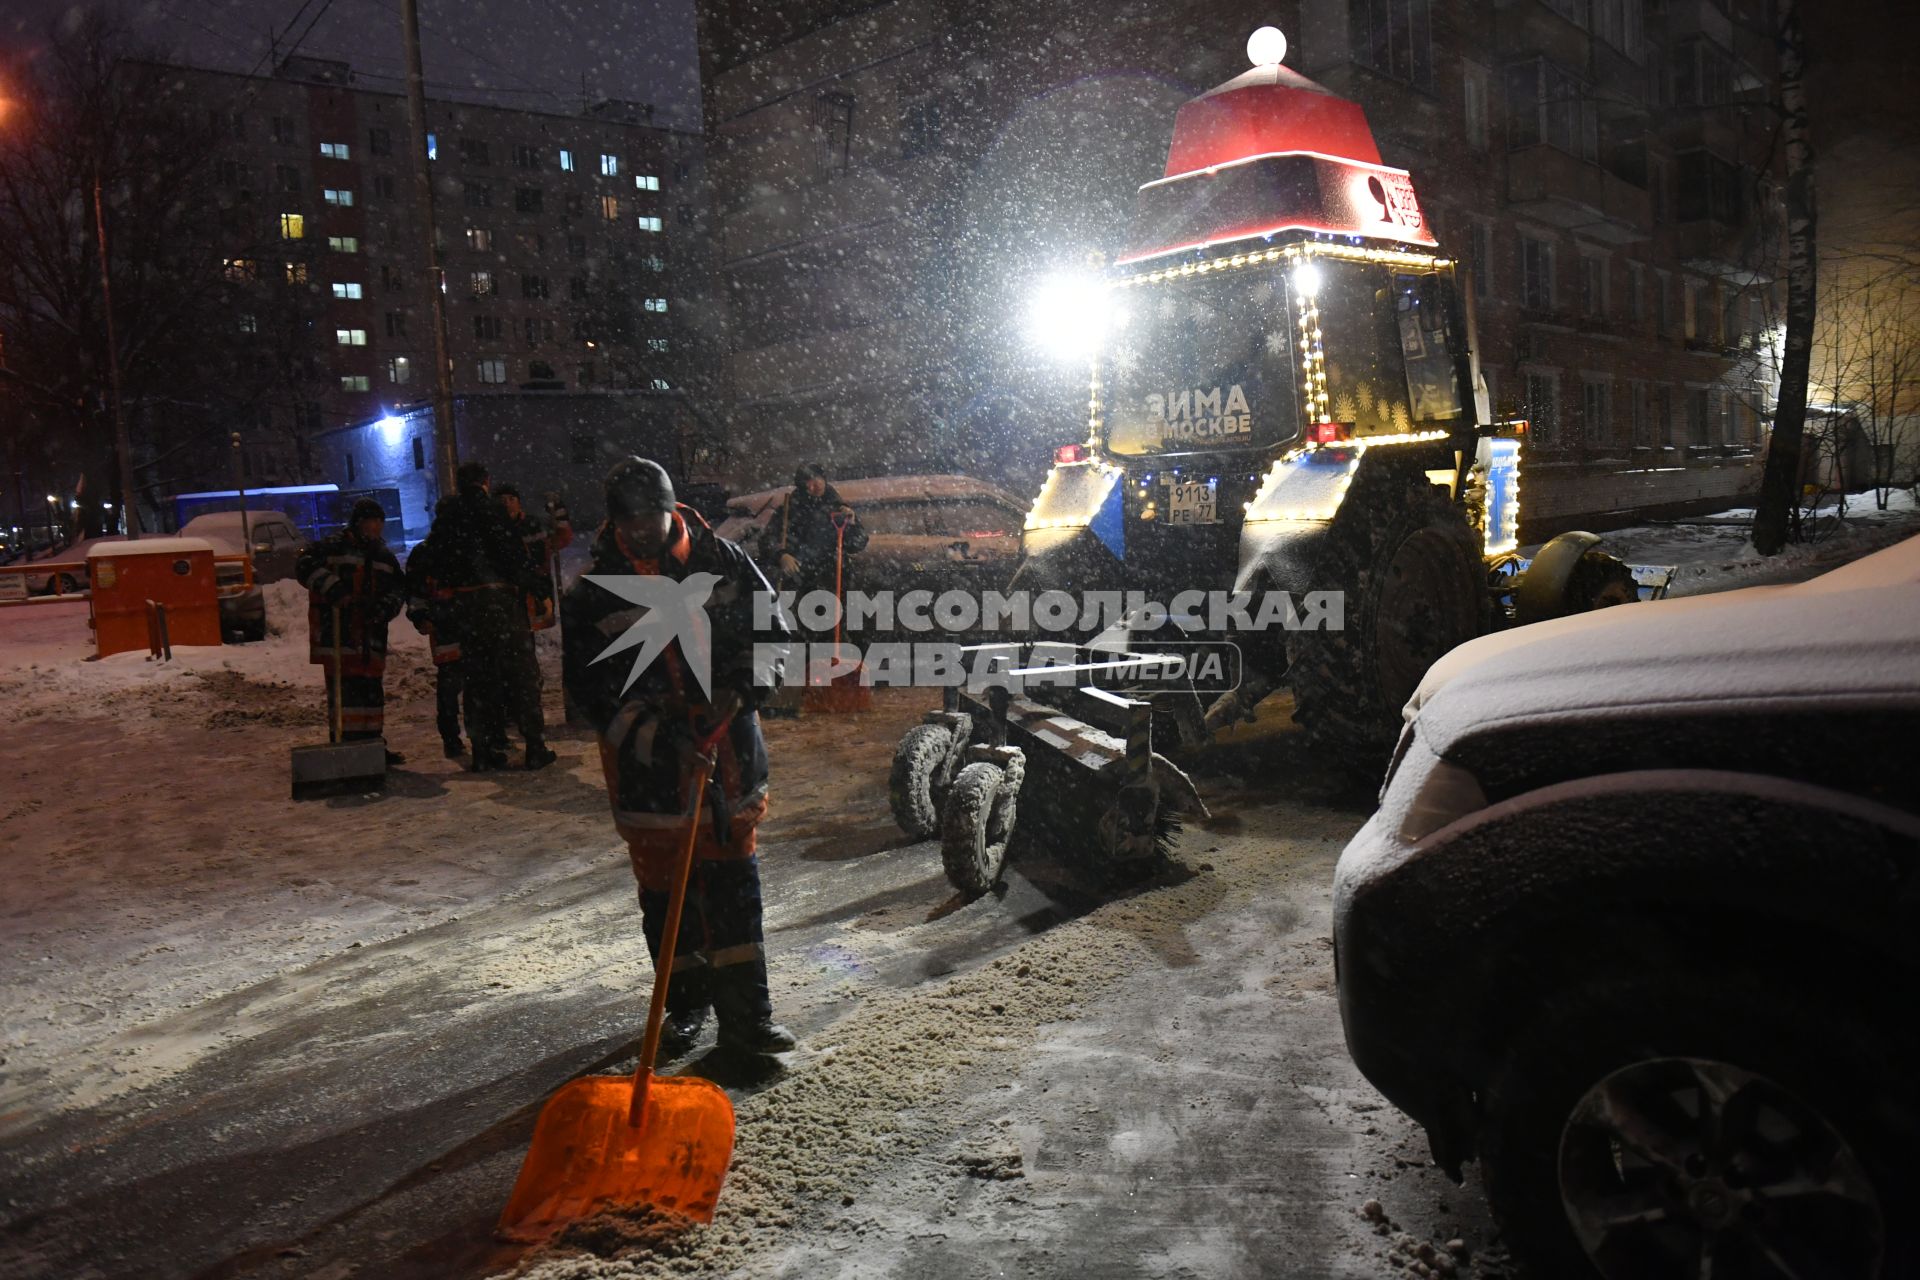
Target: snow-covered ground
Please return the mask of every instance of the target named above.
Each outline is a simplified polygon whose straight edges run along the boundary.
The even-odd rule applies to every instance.
[[[628,876],[588,741],[557,735],[560,763],[545,772],[472,775],[439,754],[425,641],[397,621],[388,679],[390,741],[411,757],[384,795],[295,803],[288,796],[288,748],[325,737],[319,677],[307,660],[303,593],[275,584],[266,643],[92,660],[84,604],[0,608],[0,873],[0,1145],[35,1153],[0,1182],[44,1220],[29,1244],[50,1274],[192,1274],[226,1250],[291,1239],[339,1261],[323,1274],[484,1275],[483,1258],[391,1269],[381,1260],[431,1235],[481,1241],[525,1140],[504,1121],[630,1032],[644,974]],[[1371,1277],[1407,1267],[1358,1212],[1371,1195],[1437,1242],[1476,1228],[1425,1161],[1418,1133],[1365,1086],[1340,1051],[1325,933],[1331,859],[1365,814],[1299,760],[1253,773],[1291,779],[1283,793],[1234,780],[1231,761],[1206,781],[1218,821],[1182,844],[1194,878],[1092,906],[1036,881],[970,904],[951,897],[932,846],[908,846],[890,822],[881,785],[891,744],[922,710],[912,695],[890,695],[869,715],[772,723],[776,797],[764,839],[775,991],[805,1043],[790,1080],[736,1097],[743,1132],[723,1218],[689,1257],[618,1263],[576,1256],[531,1260],[536,1275],[749,1274],[968,1274],[953,1251],[1043,1275],[1074,1272],[1073,1259],[1138,1260],[1176,1239],[1218,1250],[1216,1274],[1271,1264],[1263,1243],[1276,1237],[1301,1274]],[[1611,533],[1609,547],[1635,560],[1681,565],[1680,594],[1804,576],[1920,530],[1920,516],[1903,494],[1895,512],[1858,512],[1822,541],[1761,562],[1734,514]],[[174,1229],[204,1251],[193,1267],[98,1265],[59,1214],[89,1222],[88,1195],[165,1195],[168,1170],[265,1189],[250,1213]],[[331,1181],[279,1155],[276,1134],[307,1142],[364,1120],[406,1127]],[[470,1141],[487,1159],[448,1160],[445,1178],[415,1179]],[[282,1257],[240,1274],[321,1274]],[[545,649],[550,721],[560,718],[552,646]],[[179,1133],[163,1161],[139,1144]],[[1275,698],[1279,750],[1296,738]],[[1238,1151],[1250,1123],[1268,1155]],[[0,1271],[6,1270],[8,1208],[0,1209]]]

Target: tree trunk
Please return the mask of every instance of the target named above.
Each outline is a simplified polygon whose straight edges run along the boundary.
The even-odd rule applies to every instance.
[[[1778,554],[1791,536],[1798,537],[1798,496],[1811,355],[1816,314],[1816,199],[1813,155],[1804,82],[1806,49],[1797,0],[1784,0],[1780,41],[1781,102],[1784,116],[1788,277],[1785,336],[1777,410],[1752,535],[1755,549],[1763,555]]]

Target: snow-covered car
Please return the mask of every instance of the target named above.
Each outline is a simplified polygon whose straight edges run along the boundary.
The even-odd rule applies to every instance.
[[[1436,1162],[1454,1176],[1477,1154],[1492,1204],[1516,1250],[1538,1277],[1894,1277],[1920,1274],[1920,1182],[1912,1156],[1920,1137],[1920,753],[1920,538],[1805,582],[1611,609],[1512,630],[1463,645],[1434,665],[1415,695],[1375,814],[1341,854],[1335,885],[1335,963],[1348,1048],[1364,1075],[1427,1130]]]
[[[1020,561],[1026,503],[990,483],[963,475],[925,475],[832,481],[835,488],[870,534],[867,548],[853,561],[853,584],[864,591],[963,590],[972,592],[1004,588]],[[716,533],[741,543],[770,574],[779,554],[782,506],[792,489],[785,487],[732,498]]]
[[[56,579],[61,593],[68,594],[86,591],[89,585],[85,567],[88,551],[96,545],[123,540],[123,535],[106,535],[98,537],[82,539],[33,555],[28,564],[48,564],[50,570],[44,575],[32,573],[24,575],[30,592],[49,593],[55,591]]]
[[[289,517],[276,509],[246,512],[244,527],[242,513],[237,511],[213,512],[194,517],[179,529],[180,536],[203,538],[213,544],[218,555],[245,554],[248,535],[252,543],[255,582],[265,584],[293,576],[299,552],[305,539]]]

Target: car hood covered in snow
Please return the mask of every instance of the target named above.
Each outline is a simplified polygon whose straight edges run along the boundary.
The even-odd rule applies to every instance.
[[[1790,706],[1857,707],[1920,706],[1920,538],[1914,538],[1804,583],[1751,588],[1707,596],[1619,606],[1490,635],[1454,649],[1433,666],[1405,709],[1409,720],[1418,714],[1421,739],[1439,755],[1464,736],[1486,728],[1709,705],[1728,710],[1771,710]]]

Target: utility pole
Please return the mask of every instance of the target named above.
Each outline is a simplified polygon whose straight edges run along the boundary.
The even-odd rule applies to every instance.
[[[446,310],[438,243],[434,195],[428,153],[428,133],[418,25],[418,0],[402,0],[402,18],[406,60],[409,116],[416,194],[422,211],[425,272],[433,325],[435,371],[434,412],[437,466],[440,492],[444,496],[455,493],[458,458],[453,409],[453,396]]]
[[[123,412],[116,332],[110,278],[108,240],[104,225],[101,175],[97,158],[94,167],[92,196],[104,310],[109,378],[109,397],[119,463],[122,504],[128,540],[137,540],[141,533],[129,433]]]
[[[251,539],[242,453],[243,445],[241,433],[235,430],[231,435],[232,459],[236,490],[238,496],[243,538],[243,547],[247,567],[246,582],[251,587],[253,579],[253,544]]]

